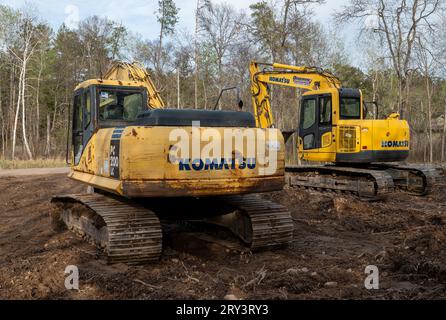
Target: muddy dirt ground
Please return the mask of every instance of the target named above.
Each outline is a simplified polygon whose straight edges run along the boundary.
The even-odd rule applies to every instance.
[[[295,224],[294,242],[287,248],[274,252],[248,253],[235,252],[209,241],[209,237],[204,240],[192,232],[177,234],[174,239],[166,239],[166,248],[159,263],[143,266],[107,265],[96,249],[68,231],[58,234],[49,229],[48,211],[51,195],[83,192],[85,187],[74,182],[59,174],[39,177],[0,177],[0,298],[13,299],[221,299],[230,293],[241,299],[431,299],[446,298],[446,198],[444,181],[436,187],[432,195],[421,198],[398,193],[384,202],[363,203],[349,196],[325,195],[315,192],[288,189],[265,197],[278,201],[290,208]],[[66,291],[64,284],[65,276],[64,272],[66,265],[77,265],[80,272],[80,291]],[[366,290],[364,286],[364,271],[367,265],[377,265],[380,271],[380,290]]]

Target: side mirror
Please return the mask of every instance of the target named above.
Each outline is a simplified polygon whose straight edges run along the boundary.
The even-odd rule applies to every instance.
[[[220,92],[219,96],[217,100],[213,110],[217,110],[219,106],[219,103],[222,97],[223,93],[228,91],[235,90],[236,90],[237,100],[238,106],[240,110],[243,108],[243,102],[240,98],[240,91],[239,87],[235,87],[229,87],[223,88]]]

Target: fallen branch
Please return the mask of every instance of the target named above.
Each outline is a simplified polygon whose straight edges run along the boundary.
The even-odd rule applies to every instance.
[[[147,283],[143,281],[138,279],[136,279],[132,280],[137,283],[141,284],[152,289],[162,289],[162,287],[160,286],[156,286],[148,284]]]
[[[187,280],[191,280],[197,283],[201,282],[198,280],[200,279],[195,278],[190,275],[188,270],[183,262],[181,262],[182,265],[185,270],[185,274],[187,278]]]
[[[254,278],[244,285],[241,287],[244,288],[254,285],[259,285],[265,278],[267,274],[267,271],[265,270],[265,266],[264,266],[259,270],[254,273],[256,274]]]

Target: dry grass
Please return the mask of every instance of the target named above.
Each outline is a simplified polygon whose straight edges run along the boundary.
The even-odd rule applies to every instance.
[[[62,167],[66,166],[65,159],[59,158],[55,158],[53,159],[46,159],[24,160],[4,160],[0,159],[0,169],[17,169],[38,168],[47,168]]]

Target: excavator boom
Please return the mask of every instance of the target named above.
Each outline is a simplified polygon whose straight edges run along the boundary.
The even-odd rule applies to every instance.
[[[126,82],[130,81],[135,82],[141,83],[147,90],[148,99],[147,106],[152,109],[161,109],[165,107],[165,105],[160,95],[160,92],[156,88],[152,80],[150,75],[147,70],[143,67],[136,63],[115,62],[108,71],[104,77],[105,80],[110,80]]]
[[[338,78],[320,68],[314,67],[299,67],[275,63],[261,63],[253,61],[250,66],[250,70],[252,86],[251,90],[252,94],[254,113],[258,127],[265,128],[269,128],[274,127],[274,119],[271,110],[269,91],[268,84],[272,84],[302,89],[304,91],[322,90],[334,88],[340,88],[341,84]],[[260,69],[260,66],[266,66],[274,70]]]

